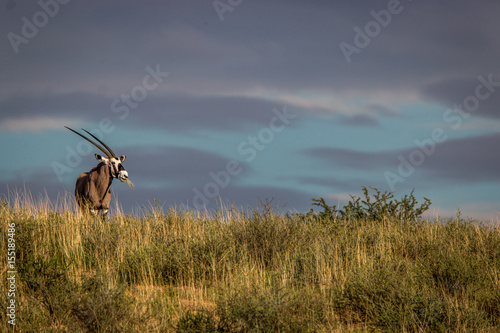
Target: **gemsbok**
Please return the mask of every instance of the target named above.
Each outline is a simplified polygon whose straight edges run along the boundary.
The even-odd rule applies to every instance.
[[[103,152],[107,157],[96,154],[94,155],[97,160],[102,162],[88,172],[81,173],[76,180],[75,189],[75,198],[83,213],[89,211],[98,217],[101,210],[101,217],[105,218],[108,212],[111,199],[111,194],[110,187],[114,178],[118,179],[122,182],[126,182],[133,187],[133,185],[128,178],[128,174],[122,164],[126,157],[124,154],[118,158],[114,153],[107,145],[85,129],[81,129],[101,144],[99,144],[70,128],[66,126],[64,127],[73,132],[91,143]]]

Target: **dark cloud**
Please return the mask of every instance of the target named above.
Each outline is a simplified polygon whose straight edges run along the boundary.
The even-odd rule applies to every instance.
[[[291,108],[270,100],[242,97],[223,97],[169,96],[162,98],[153,98],[146,100],[142,106],[146,110],[139,110],[135,112],[133,120],[148,126],[158,126],[173,131],[180,131],[206,128],[220,130],[241,130],[255,124],[266,127],[270,125],[271,119],[276,118],[276,114],[272,111],[276,109],[281,113],[285,107],[289,113],[296,114],[300,112],[295,108]],[[276,125],[282,126],[282,121],[278,119]]]
[[[53,117],[64,117],[94,120],[98,121],[105,116],[111,117],[110,103],[109,99],[99,95],[81,92],[76,93],[58,94],[45,93],[45,94],[12,95],[0,101],[0,108],[3,112],[0,115],[0,121],[8,119],[25,118],[38,116]]]
[[[232,160],[221,155],[191,148],[177,147],[129,147],[127,150],[127,160],[123,163],[129,173],[131,179],[138,179],[143,180],[148,184],[155,183],[167,185],[170,183],[183,183],[186,187],[203,186],[205,182],[214,181],[209,177],[210,172],[218,173],[222,170],[226,170],[228,162]],[[242,170],[238,176],[243,176],[252,170],[249,164],[241,161],[237,161]]]
[[[422,90],[423,94],[428,98],[436,101],[448,108],[453,109],[457,106],[466,111],[469,109],[474,111],[467,112],[474,116],[500,118],[500,86],[500,73],[496,67],[493,72],[486,72],[478,74],[477,77],[465,78],[459,78],[444,80],[425,86]]]
[[[237,187],[232,187],[223,193],[224,196],[229,202],[234,201],[237,207],[240,206],[244,208],[254,208],[258,206],[262,203],[270,202],[277,205],[278,207],[282,207],[286,211],[306,211],[311,205],[311,196],[308,194],[297,190],[268,186],[235,186]]]
[[[430,173],[431,178],[443,180],[445,179],[451,182],[486,182],[491,181],[496,182],[500,181],[500,175],[498,166],[500,165],[500,156],[497,152],[500,142],[500,134],[490,135],[468,138],[452,140],[448,140],[441,144],[436,146],[435,152],[427,158],[421,168]],[[401,155],[409,156],[410,151],[405,151]]]
[[[61,205],[64,203],[64,199],[69,196],[71,197],[70,201],[74,200],[73,194],[74,188],[57,181],[57,178],[47,170],[48,171],[37,172],[30,175],[19,173],[9,180],[4,180],[0,188],[0,198],[4,198],[13,203],[17,198],[27,202],[18,202],[27,204],[32,203],[34,204],[46,202],[48,198],[54,205]]]
[[[355,115],[353,116],[346,116],[340,117],[341,124],[342,123],[347,125],[360,126],[374,126],[374,127],[378,126],[378,122],[374,117],[366,115]]]
[[[271,5],[263,1],[245,3],[226,13],[226,19],[221,23],[211,2],[162,2],[112,1],[108,3],[90,2],[80,3],[72,2],[61,7],[58,13],[15,55],[7,38],[3,39],[2,55],[4,59],[0,84],[3,94],[32,91],[80,91],[92,93],[105,86],[114,94],[126,93],[143,79],[145,67],[158,64],[172,74],[162,88],[196,96],[210,90],[260,89],[293,92],[315,89],[327,92],[380,89],[424,91],[432,77],[450,79],[450,73],[471,78],[497,70],[500,29],[497,22],[500,5],[490,0],[472,4],[465,1],[448,1],[437,3],[400,1],[403,9],[360,53],[353,55],[353,63],[348,64],[339,46],[341,42],[354,43],[354,26],[362,27],[374,19],[370,12],[385,10],[387,3],[360,2],[356,3],[328,2],[276,2]],[[8,32],[20,33],[23,16],[30,17],[41,8],[36,4],[23,4],[3,15],[1,30],[5,36]],[[29,78],[20,86],[11,85],[21,76]]]
[[[4,38],[3,56],[16,66],[5,66],[3,92],[16,91],[4,83],[15,81],[22,72],[30,78],[23,89],[63,88],[61,84],[92,92],[104,83],[116,89],[125,88],[124,83],[138,81],[145,66],[159,63],[172,74],[176,87],[188,91],[215,85],[222,88],[241,87],[258,87],[286,89],[291,92],[300,89],[334,89],[339,90],[381,88],[412,88],[427,81],[430,76],[456,71],[468,74],[494,70],[498,56],[498,27],[495,14],[500,12],[498,4],[488,1],[472,5],[466,2],[423,3],[401,1],[403,11],[392,18],[391,22],[360,54],[353,57],[353,64],[348,65],[339,47],[340,42],[354,43],[354,26],[362,27],[374,19],[369,12],[386,9],[386,4],[365,2],[347,4],[333,1],[328,3],[292,2],[277,2],[272,5],[263,1],[242,4],[226,14],[227,19],[221,23],[212,3],[184,2],[145,2],[82,3],[72,2],[60,7],[59,13],[26,44],[20,45],[21,51],[15,56],[8,40]],[[2,29],[5,35],[10,31],[20,33],[23,16],[31,17],[40,7],[33,4],[20,6],[4,15]]]
[[[373,116],[381,116],[392,117],[396,117],[400,115],[395,109],[387,106],[375,104],[370,104],[365,107],[365,108],[368,113]]]
[[[114,124],[154,127],[176,132],[197,129],[228,130],[234,131],[241,130],[256,124],[268,128],[272,119],[277,117],[275,110],[282,114],[285,107],[288,113],[296,115],[305,111],[275,101],[257,98],[241,97],[231,97],[161,96],[148,96],[144,101],[134,102],[131,106],[119,96],[112,98],[97,94],[85,93],[70,93],[68,94],[39,94],[27,96],[16,95],[0,100],[0,109],[5,111],[0,114],[0,121],[10,119],[25,119],[37,116],[73,119],[91,122],[98,122],[105,118],[112,120]],[[313,113],[321,112],[314,109],[309,109]],[[276,125],[281,126],[282,122],[278,119]]]
[[[337,166],[362,170],[371,170],[376,169],[390,165],[389,161],[397,156],[397,152],[365,152],[339,148],[311,148],[302,152],[307,156],[319,159],[333,168]]]
[[[340,179],[338,174],[337,176],[325,177],[312,176],[304,177],[298,177],[294,179],[300,184],[307,185],[316,185],[323,188],[322,192],[325,193],[355,193],[360,191],[362,186],[370,186],[382,189],[387,187],[387,185],[383,179],[374,180],[374,179],[353,178],[345,179]],[[321,194],[321,193],[318,193],[318,197]]]
[[[402,160],[411,161],[410,156],[417,151],[419,156],[425,156],[421,165],[411,164],[417,171],[423,171],[427,177],[434,179],[465,182],[477,182],[500,181],[498,167],[500,163],[500,154],[495,153],[500,143],[500,134],[482,136],[458,139],[449,139],[439,144],[426,143],[425,151],[417,146],[402,150],[374,152],[367,152],[336,148],[319,148],[307,149],[301,153],[320,160],[327,165],[331,165],[333,171],[337,167],[357,170],[374,171],[390,171],[397,174],[397,169]],[[337,187],[346,187],[345,181],[331,180],[331,185]],[[414,176],[418,178],[422,176]]]
[[[255,209],[263,202],[269,201],[278,206],[283,208],[284,211],[307,211],[311,206],[311,196],[298,191],[273,187],[249,187],[231,186],[221,190],[220,195],[215,198],[207,198],[206,208],[213,210],[220,209],[221,203],[225,207],[231,208],[234,203],[235,208],[249,209],[247,208]],[[163,203],[165,208],[176,206],[181,208],[198,209],[205,207],[197,205],[193,201],[195,197],[195,193],[191,188],[179,187],[173,187],[155,190],[144,188],[137,188],[133,192],[126,189],[121,189],[118,195],[119,201],[126,212],[131,211],[139,207],[148,207],[156,199]]]

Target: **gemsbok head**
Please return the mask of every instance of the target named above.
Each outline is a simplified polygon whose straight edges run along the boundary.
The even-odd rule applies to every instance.
[[[75,189],[75,198],[83,213],[90,210],[94,215],[98,215],[101,210],[101,215],[104,219],[108,212],[111,199],[111,194],[110,187],[114,178],[118,179],[122,182],[128,182],[130,186],[134,185],[128,179],[128,174],[122,164],[126,157],[124,154],[118,158],[109,147],[95,136],[84,129],[81,129],[101,144],[99,144],[70,128],[66,126],[64,127],[83,138],[94,145],[104,153],[106,157],[96,154],[94,156],[100,163],[88,172],[81,173],[76,180]]]

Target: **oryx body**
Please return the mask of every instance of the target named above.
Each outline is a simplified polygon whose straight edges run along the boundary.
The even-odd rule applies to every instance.
[[[87,131],[86,132],[105,147],[105,149],[100,145],[68,127],[66,128],[87,140],[101,150],[107,157],[95,154],[95,158],[101,162],[94,168],[87,172],[81,173],[76,180],[75,189],[75,198],[82,211],[90,210],[93,214],[98,215],[101,210],[101,217],[105,217],[108,211],[111,198],[111,194],[110,187],[114,178],[116,178],[123,182],[128,180],[128,174],[122,164],[126,157],[124,154],[118,158],[109,147],[96,137]]]

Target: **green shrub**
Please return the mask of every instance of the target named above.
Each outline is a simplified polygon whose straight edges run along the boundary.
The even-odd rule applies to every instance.
[[[200,312],[194,312],[188,311],[185,315],[180,318],[177,324],[176,332],[181,333],[206,333],[217,332],[219,331],[215,320],[211,314]]]
[[[327,305],[323,299],[312,293],[301,291],[293,294],[283,288],[275,286],[269,286],[263,290],[258,290],[254,288],[240,288],[231,292],[217,303],[217,314],[220,319],[219,326],[219,331],[224,332],[313,332],[322,324],[326,324],[326,317]]]
[[[71,299],[71,314],[78,319],[81,326],[88,332],[124,332],[128,331],[127,327],[130,327],[134,322],[135,317],[132,299],[125,294],[125,288],[121,287],[112,288],[106,287],[104,282],[107,278],[99,276],[92,276],[85,279],[82,284],[74,288],[73,295]]]
[[[46,260],[39,258],[35,261],[27,262],[19,272],[20,279],[24,282],[23,294],[29,301],[27,309],[36,308],[45,310],[38,313],[30,313],[26,311],[19,325],[26,331],[37,331],[37,328],[62,325],[68,327],[72,331],[83,329],[87,332],[110,332],[127,331],[123,329],[133,322],[135,315],[131,306],[132,300],[124,295],[125,288],[107,288],[104,284],[105,277],[91,276],[83,279],[82,283],[76,283],[68,278],[67,267],[62,267],[54,260]]]
[[[351,200],[343,208],[343,210],[338,209],[335,205],[329,206],[326,202],[324,198],[312,199],[314,206],[322,207],[323,211],[317,214],[311,209],[306,215],[300,214],[298,215],[304,219],[313,219],[319,221],[349,220],[354,221],[358,220],[373,221],[382,221],[384,218],[389,219],[395,219],[401,221],[413,221],[429,209],[431,202],[429,199],[424,197],[424,203],[419,206],[417,201],[412,191],[409,195],[406,195],[399,200],[393,200],[393,194],[387,191],[383,193],[374,187],[369,187],[376,192],[371,199],[367,187],[362,187],[362,189],[365,199],[351,195]]]
[[[357,323],[368,322],[374,328],[389,332],[448,332],[452,331],[479,332],[490,325],[487,315],[482,311],[476,308],[453,303],[449,301],[439,293],[427,288],[421,283],[418,287],[412,284],[416,276],[416,273],[408,272],[402,274],[392,270],[388,267],[381,267],[361,273],[349,282],[343,290],[337,290],[334,296],[334,305],[337,312],[346,322]]]

